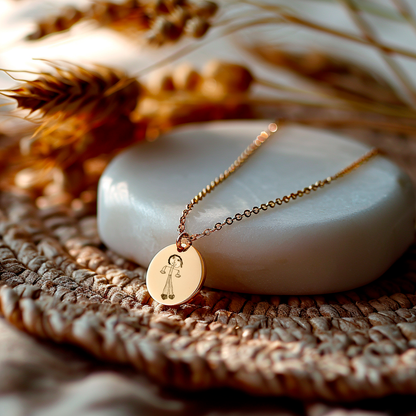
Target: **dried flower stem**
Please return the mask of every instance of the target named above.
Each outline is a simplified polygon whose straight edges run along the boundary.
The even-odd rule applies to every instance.
[[[413,13],[411,9],[405,1],[406,0],[391,0],[393,4],[394,4],[405,21],[407,21],[416,33],[416,17]]]
[[[327,102],[309,101],[301,99],[292,98],[248,97],[243,94],[231,98],[231,100],[236,100],[240,103],[252,106],[274,107],[287,109],[291,107],[302,108],[342,111],[345,116],[336,118],[326,116],[320,122],[321,125],[334,126],[351,126],[364,128],[383,129],[397,133],[416,134],[416,114],[412,114],[413,117],[407,117],[402,114],[399,122],[398,117],[399,113],[383,114],[377,116],[374,111],[361,108],[354,108],[342,102]],[[158,101],[161,108],[165,105],[174,105],[180,108],[189,108],[196,107],[207,102],[207,96],[196,92],[191,95],[180,95],[166,91],[163,96],[159,96]],[[296,122],[311,124],[315,118],[302,116],[294,118]],[[357,117],[357,112],[362,117]]]
[[[356,118],[353,114],[361,110],[357,110],[340,105],[341,106],[326,103],[322,103],[307,101],[296,99],[276,99],[268,97],[258,97],[256,98],[249,98],[244,102],[248,104],[258,106],[268,106],[286,109],[291,106],[302,108],[312,108],[326,110],[339,110],[347,113],[346,117],[337,121],[332,120],[332,118],[328,118],[327,113],[322,120],[322,124],[330,125],[335,124],[341,126],[370,127],[379,130],[386,129],[395,133],[399,132],[414,135],[416,134],[416,123],[414,119],[404,118],[397,124],[397,117],[393,116],[386,119],[377,119],[375,120],[367,117],[363,118]],[[296,118],[296,122],[304,123],[305,118]],[[367,113],[368,116],[372,116],[372,113]]]
[[[375,104],[367,101],[354,101],[348,98],[346,98],[333,105],[337,105],[344,109],[347,107],[368,111],[383,115],[397,117],[412,118],[416,119],[416,113],[403,106],[385,105],[379,103]],[[337,98],[332,95],[323,93],[318,91],[304,90],[277,83],[273,81],[256,78],[256,82],[267,87],[282,91],[305,94],[327,99],[332,99]]]
[[[308,101],[296,99],[287,99],[263,97],[253,98],[249,100],[249,103],[254,104],[268,104],[272,105],[274,104],[279,105],[282,103],[291,103],[307,107],[323,108],[330,109],[334,109],[346,111],[360,111],[363,109],[355,109],[351,107],[345,105],[341,102],[337,103],[328,103],[312,101]],[[414,122],[416,127],[416,115],[413,117],[403,117],[402,116],[403,120],[407,120],[410,122]],[[389,117],[392,117],[397,120],[397,115],[390,114]]]
[[[340,3],[344,5],[351,19],[367,40],[378,49],[382,58],[404,88],[407,97],[414,108],[416,107],[416,95],[411,81],[399,65],[389,54],[379,47],[379,43],[376,38],[376,34],[371,27],[360,14],[359,11],[355,5],[351,0],[339,0]]]
[[[346,32],[333,29],[307,20],[282,11],[280,7],[262,3],[252,0],[241,0],[241,2],[255,6],[264,10],[270,11],[277,15],[277,17],[264,18],[259,20],[246,23],[246,27],[262,24],[285,23],[290,23],[324,33],[365,45],[373,47],[375,46],[386,53],[395,54],[411,58],[416,60],[416,52],[398,47],[389,45],[378,41],[372,42],[355,35]]]
[[[390,132],[396,134],[416,135],[416,125],[413,126],[378,120],[374,120],[356,117],[348,113],[345,117],[333,117],[329,118],[325,115],[318,117],[296,117],[295,121],[302,124],[337,128],[350,128],[373,129],[379,131]]]
[[[381,4],[382,3],[377,3],[370,0],[361,0],[356,2],[356,5],[359,10],[378,17],[391,20],[397,22],[404,22],[403,16],[397,13],[393,10],[388,7]],[[329,0],[332,2],[336,2],[338,0]]]

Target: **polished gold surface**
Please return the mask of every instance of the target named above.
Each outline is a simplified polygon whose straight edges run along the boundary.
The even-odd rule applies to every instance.
[[[193,247],[188,247],[186,251],[178,252],[177,244],[173,244],[166,247],[157,253],[150,264],[147,272],[146,279],[147,288],[152,298],[158,302],[165,305],[178,305],[188,301],[197,294],[205,279],[205,269],[202,257],[198,251]]]

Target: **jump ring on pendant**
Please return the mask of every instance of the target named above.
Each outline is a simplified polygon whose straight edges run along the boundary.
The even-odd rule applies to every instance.
[[[178,252],[183,252],[187,250],[192,244],[192,241],[188,233],[184,232],[183,232],[181,233],[180,233],[176,241],[176,244]]]

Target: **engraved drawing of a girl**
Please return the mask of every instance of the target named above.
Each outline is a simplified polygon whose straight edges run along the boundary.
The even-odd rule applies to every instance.
[[[164,266],[160,272],[160,273],[165,274],[168,268],[168,276],[161,296],[164,301],[168,297],[173,300],[175,296],[173,292],[172,275],[175,270],[177,278],[181,277],[179,268],[182,268],[183,264],[183,259],[178,255],[174,254],[169,257],[168,261],[168,265]]]

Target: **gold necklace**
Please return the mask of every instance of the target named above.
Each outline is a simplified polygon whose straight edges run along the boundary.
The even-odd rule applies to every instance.
[[[201,233],[189,235],[185,230],[186,218],[194,206],[239,168],[242,164],[274,134],[278,128],[274,122],[268,125],[268,131],[263,131],[241,154],[232,165],[216,178],[192,199],[183,211],[178,229],[179,235],[175,243],[164,248],[155,255],[148,268],[146,279],[147,288],[151,297],[158,302],[165,305],[179,305],[191,300],[199,291],[205,279],[205,268],[202,256],[192,245],[194,241],[220,230],[225,226],[257,214],[270,208],[274,208],[308,194],[321,188],[337,179],[346,175],[381,152],[374,148],[336,174],[296,192],[260,205],[244,211],[215,224],[212,228],[208,228]],[[174,283],[174,277],[181,280]]]

